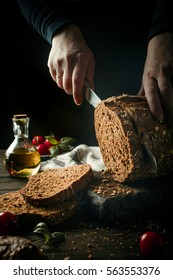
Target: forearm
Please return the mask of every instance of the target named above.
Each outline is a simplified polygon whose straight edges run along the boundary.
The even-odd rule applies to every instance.
[[[157,0],[156,2],[156,6],[155,11],[153,17],[152,23],[150,27],[148,40],[150,41],[154,36],[167,32],[173,32],[173,18],[172,14],[173,14],[172,4],[172,0]]]

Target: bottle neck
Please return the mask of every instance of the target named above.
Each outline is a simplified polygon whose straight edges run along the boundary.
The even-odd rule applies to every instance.
[[[14,135],[15,137],[24,138],[28,138],[29,136],[29,118],[22,118],[20,119],[15,119],[11,120],[13,121],[13,127]]]

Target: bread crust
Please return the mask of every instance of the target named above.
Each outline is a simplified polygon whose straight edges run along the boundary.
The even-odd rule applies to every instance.
[[[124,182],[133,181],[145,178],[173,174],[173,130],[164,122],[160,122],[154,118],[150,111],[147,101],[144,97],[136,96],[130,96],[126,94],[123,94],[119,96],[114,96],[100,102],[95,110],[94,119],[96,138],[102,154],[103,160],[107,170],[106,171],[111,173],[118,182]],[[157,171],[155,175],[152,171],[146,163],[141,143],[147,146],[153,154],[157,162]]]
[[[39,206],[55,205],[55,204],[69,200],[77,191],[86,188],[93,177],[92,167],[88,164],[79,164],[81,165],[76,165],[68,167],[49,169],[29,177],[28,181],[24,187],[20,189],[20,193],[27,202],[34,205]]]

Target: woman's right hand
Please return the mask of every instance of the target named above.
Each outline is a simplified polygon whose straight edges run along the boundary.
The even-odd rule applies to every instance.
[[[67,25],[53,37],[51,50],[50,51],[48,61],[48,67],[51,75],[53,79],[57,84],[61,88],[67,93],[73,96],[74,101],[77,105],[81,105],[83,98],[83,85],[85,80],[87,80],[93,90],[94,88],[94,83],[93,81],[94,77],[95,63],[95,59],[93,54],[91,50],[86,43],[80,30],[77,26],[73,25]]]

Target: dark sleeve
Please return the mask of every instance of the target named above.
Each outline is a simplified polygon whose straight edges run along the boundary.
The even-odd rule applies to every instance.
[[[78,10],[74,9],[74,5],[73,5],[75,1],[65,0],[29,0],[16,0],[19,7],[22,13],[32,28],[38,32],[43,38],[51,44],[52,38],[55,32],[66,24],[75,23],[75,14],[76,16]]]
[[[159,34],[167,32],[173,32],[173,15],[172,0],[157,0],[152,22],[149,33],[149,40],[153,39],[151,38]]]

